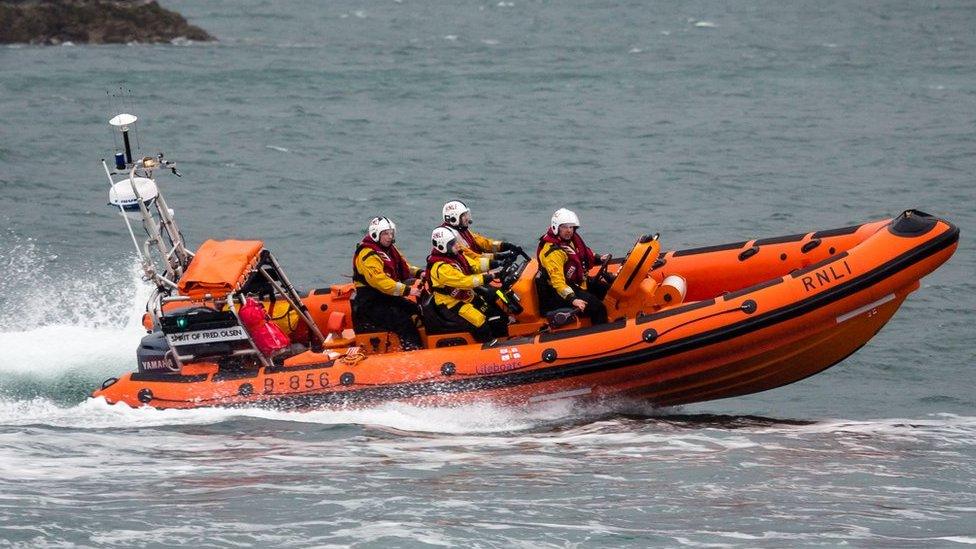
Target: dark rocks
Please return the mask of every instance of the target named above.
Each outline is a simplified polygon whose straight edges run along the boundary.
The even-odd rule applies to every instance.
[[[154,0],[0,0],[0,43],[61,44],[66,42],[99,44],[136,42],[143,43],[168,43],[178,39],[198,41],[210,41],[215,39],[201,28],[188,23],[182,15],[163,8]]]

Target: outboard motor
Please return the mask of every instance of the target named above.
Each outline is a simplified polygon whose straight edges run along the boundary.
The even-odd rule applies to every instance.
[[[143,337],[137,350],[137,360],[138,372],[142,373],[149,372],[174,372],[180,369],[173,359],[170,352],[171,348],[165,336],[162,331],[156,331]]]

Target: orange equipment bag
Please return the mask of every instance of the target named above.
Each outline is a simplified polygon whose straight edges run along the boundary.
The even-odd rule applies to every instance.
[[[180,294],[197,299],[203,298],[206,294],[210,294],[215,298],[220,298],[237,289],[245,280],[246,276],[257,263],[263,246],[263,241],[250,241],[228,240],[224,241],[208,240],[201,245],[183,276],[179,279],[178,288]]]
[[[271,356],[274,352],[288,347],[291,343],[288,337],[275,323],[271,322],[262,304],[254,299],[249,297],[239,311],[238,315],[258,349],[266,356]]]

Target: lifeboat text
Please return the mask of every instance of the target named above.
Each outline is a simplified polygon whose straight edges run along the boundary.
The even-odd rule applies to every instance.
[[[479,374],[490,374],[504,372],[520,368],[523,366],[520,361],[513,362],[502,364],[486,364],[477,366],[475,371]]]
[[[830,265],[802,278],[804,289],[808,292],[825,286],[835,281],[840,280],[853,273],[846,260],[842,262],[842,267],[834,264]]]

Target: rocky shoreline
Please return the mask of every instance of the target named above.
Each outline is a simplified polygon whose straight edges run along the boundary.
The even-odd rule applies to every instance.
[[[17,43],[58,45],[69,42],[77,44],[144,43],[168,43],[178,40],[211,41],[216,39],[200,27],[189,24],[182,15],[162,7],[154,0],[0,0],[0,43]]]

